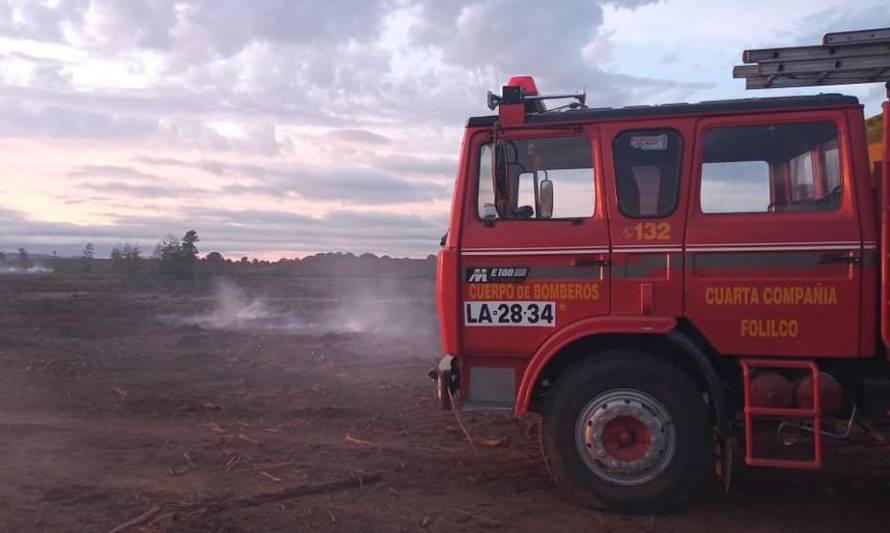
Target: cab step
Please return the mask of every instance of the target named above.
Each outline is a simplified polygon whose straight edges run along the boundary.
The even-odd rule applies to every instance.
[[[751,385],[752,371],[756,369],[768,369],[791,371],[809,371],[812,375],[813,391],[819,391],[819,371],[816,363],[812,361],[769,359],[741,359],[743,375],[745,431],[745,460],[747,465],[756,466],[804,469],[818,469],[822,467],[822,423],[820,394],[813,394],[813,404],[812,408],[790,407],[765,407],[752,405]],[[811,459],[792,459],[758,456],[754,452],[754,435],[753,424],[755,419],[807,418],[811,420],[813,431],[813,450]]]

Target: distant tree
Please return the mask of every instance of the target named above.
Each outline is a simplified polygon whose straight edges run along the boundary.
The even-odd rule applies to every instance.
[[[24,248],[19,248],[18,253],[17,263],[19,268],[25,270],[29,269],[33,266],[33,262],[32,262],[28,253]]]
[[[122,254],[125,260],[132,262],[138,262],[142,260],[141,253],[142,255],[141,249],[136,245],[130,245],[129,243],[125,243],[122,249]]]
[[[181,257],[184,262],[193,264],[197,261],[198,249],[195,244],[200,240],[196,231],[194,230],[188,230],[181,240],[180,251]]]
[[[170,274],[185,276],[193,274],[195,265],[197,261],[198,250],[195,244],[200,239],[194,230],[188,230],[180,241],[171,235],[158,243],[153,254],[159,259],[161,271]]]
[[[180,243],[173,235],[169,235],[156,245],[153,255],[163,263],[174,263],[180,254]]]
[[[221,253],[214,251],[207,253],[205,259],[206,261],[215,263],[224,261],[224,257]]]
[[[91,242],[88,242],[83,249],[81,257],[82,259],[82,270],[88,273],[92,271],[93,264],[95,251],[94,246]]]
[[[246,256],[242,256],[239,262],[242,264],[248,264],[249,262],[249,258]]]
[[[6,260],[6,254],[2,251],[0,251],[0,262],[5,262]]]
[[[119,272],[134,273],[142,269],[143,263],[142,253],[138,245],[131,245],[129,242],[122,245],[117,245],[113,248],[110,256],[115,270]]]

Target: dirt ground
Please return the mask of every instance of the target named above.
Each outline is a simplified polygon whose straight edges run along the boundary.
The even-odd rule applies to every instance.
[[[656,517],[629,517],[598,513],[576,506],[552,486],[536,448],[533,416],[516,421],[505,415],[465,415],[465,422],[477,445],[472,451],[450,413],[438,411],[426,373],[438,357],[431,279],[393,281],[319,278],[243,279],[231,284],[83,279],[53,276],[0,277],[0,531],[108,531],[149,511],[148,519],[126,531],[482,531],[728,531],[890,531],[890,451],[843,449],[828,457],[831,467],[821,472],[738,469],[728,497],[714,483],[702,489],[697,499],[677,513]],[[293,487],[361,478],[362,485],[263,504],[249,498]],[[482,443],[491,437],[507,442],[495,448]]]

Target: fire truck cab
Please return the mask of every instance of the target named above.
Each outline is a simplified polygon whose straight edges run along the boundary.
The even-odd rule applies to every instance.
[[[531,77],[513,77],[499,96],[488,95],[497,115],[470,117],[465,130],[447,234],[437,258],[437,300],[444,357],[434,375],[444,407],[468,410],[501,410],[518,416],[530,411],[541,413],[541,448],[555,482],[589,506],[633,513],[668,511],[689,498],[716,463],[727,484],[734,435],[744,435],[741,447],[749,465],[816,468],[822,465],[823,441],[849,441],[853,422],[884,419],[890,412],[890,365],[887,358],[888,197],[888,104],[884,103],[883,131],[870,155],[863,109],[856,97],[828,94],[613,108],[588,108],[580,95],[570,105],[548,110]],[[877,36],[856,36],[842,43],[827,40],[820,46],[745,52],[746,62],[759,64],[736,68],[750,87],[814,85],[862,81],[848,69],[815,76],[803,65],[827,48],[858,58],[863,47],[879,47],[890,61],[890,29]],[[870,80],[890,81],[888,70]]]

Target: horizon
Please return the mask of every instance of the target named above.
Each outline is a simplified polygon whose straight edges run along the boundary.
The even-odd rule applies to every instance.
[[[334,250],[420,258],[435,253],[446,226],[463,126],[468,116],[488,114],[484,92],[498,89],[511,75],[532,74],[544,94],[586,88],[590,106],[616,106],[813,93],[786,89],[747,92],[730,74],[743,49],[817,43],[825,32],[890,25],[890,8],[880,1],[861,1],[853,13],[843,0],[795,1],[753,4],[736,0],[700,4],[689,0],[630,0],[574,1],[552,6],[534,2],[408,0],[356,2],[349,8],[325,2],[279,2],[261,11],[245,0],[220,4],[203,0],[135,3],[13,0],[0,11],[0,159],[6,172],[0,188],[0,249],[76,256],[87,242],[95,243],[97,257],[107,257],[115,244],[131,243],[148,252],[167,235],[197,229],[202,251],[217,251],[228,257],[300,257]],[[841,92],[859,97],[868,117],[878,112],[882,86],[821,87],[817,92]]]
[[[341,250],[332,250],[312,252],[297,256],[262,257],[245,254],[235,254],[227,255],[216,250],[203,250],[199,248],[197,257],[198,261],[205,260],[210,253],[218,253],[222,256],[224,261],[238,262],[245,258],[251,261],[258,260],[262,262],[271,263],[282,261],[300,261],[312,257],[333,256],[357,259],[368,258],[377,259],[410,260],[428,261],[436,258],[435,254],[431,254],[421,257],[400,256],[388,254],[376,254],[372,252],[357,253]],[[77,254],[69,255],[58,254],[56,250],[52,250],[48,253],[40,252],[33,252],[24,247],[27,257],[35,261],[51,259],[76,260],[88,259],[93,260],[112,260],[111,251],[106,255],[97,255],[87,258],[83,255],[84,250]],[[17,260],[20,254],[20,249],[6,249],[0,248],[0,260],[8,262]],[[154,250],[147,250],[138,246],[141,259],[146,260],[155,260],[160,259]],[[112,246],[112,251],[130,243],[124,243],[120,246]]]

